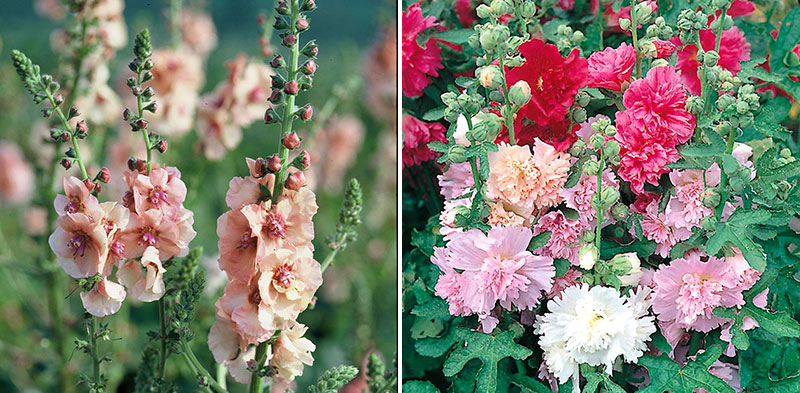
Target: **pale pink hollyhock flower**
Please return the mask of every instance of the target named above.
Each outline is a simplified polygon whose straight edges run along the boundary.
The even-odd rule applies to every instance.
[[[232,209],[237,209],[245,205],[258,203],[266,197],[261,189],[273,190],[274,186],[275,175],[270,173],[260,176],[257,166],[256,160],[249,158],[245,158],[249,169],[249,176],[243,177],[233,177],[229,183],[229,189],[226,195],[226,204]]]
[[[678,228],[691,228],[699,225],[703,218],[712,214],[713,210],[704,206],[702,200],[708,189],[718,186],[720,179],[720,170],[715,162],[707,171],[697,170],[672,170],[669,175],[671,183],[675,186],[675,196],[670,198],[666,210],[667,220]]]
[[[751,180],[756,177],[756,171],[753,162],[749,160],[752,155],[753,151],[751,147],[743,143],[735,143],[735,146],[731,154],[736,158],[738,162],[750,170],[751,174]]]
[[[474,313],[470,308],[466,306],[464,296],[465,292],[462,287],[466,286],[465,280],[465,276],[457,272],[447,264],[448,251],[443,247],[438,247],[434,249],[434,254],[431,260],[443,273],[439,277],[435,287],[435,294],[448,302],[449,311],[451,315],[460,316],[465,316]]]
[[[98,317],[102,317],[116,313],[120,308],[126,296],[125,290],[123,286],[105,278],[97,282],[93,289],[87,292],[81,292],[80,295],[82,303],[87,312]]]
[[[234,62],[227,63],[230,72],[228,79],[231,97],[230,110],[234,124],[244,127],[248,126],[257,120],[263,118],[265,102],[271,93],[271,77],[274,73],[271,68],[259,60],[249,59],[241,54]]]
[[[245,281],[249,279],[255,272],[256,267],[258,238],[253,233],[247,219],[240,210],[231,210],[220,216],[217,222],[218,246],[220,256],[218,260],[220,268],[228,274],[230,278]]]
[[[594,225],[596,218],[596,208],[592,206],[592,201],[595,195],[597,188],[597,176],[593,176],[582,174],[580,179],[574,187],[562,189],[561,194],[567,207],[578,211],[580,215],[580,220],[590,225]],[[608,187],[619,188],[619,182],[612,170],[607,168],[603,172],[603,188]]]
[[[181,238],[181,232],[177,223],[169,218],[160,210],[151,209],[141,214],[135,214],[130,217],[130,223],[127,229],[122,232],[120,240],[124,246],[127,259],[141,257],[146,248],[152,246],[158,249],[163,260],[178,256],[185,256],[188,252],[188,247],[183,248],[184,242]]]
[[[313,364],[313,358],[312,354],[315,349],[315,345],[309,340],[303,337],[308,328],[300,323],[290,322],[292,326],[282,329],[280,335],[274,345],[271,359],[269,365],[274,367],[277,373],[275,377],[278,381],[289,382],[294,380],[296,376],[302,375],[304,366]]]
[[[466,162],[457,164],[451,163],[447,169],[442,174],[437,176],[439,186],[441,195],[447,200],[456,198],[465,194],[471,190],[474,184],[474,178],[472,172],[470,163]]]
[[[202,87],[204,82],[203,63],[201,57],[185,48],[176,50],[170,49],[158,49],[153,51],[152,59],[155,65],[151,71],[155,78],[149,83],[155,90],[159,107],[156,113],[150,114],[148,118],[151,122],[151,127],[168,136],[181,136],[191,129],[199,96],[198,92]]]
[[[129,259],[122,263],[117,272],[117,277],[121,284],[127,288],[133,298],[145,302],[151,302],[159,299],[165,294],[165,288],[163,280],[163,275],[165,270],[160,261],[158,250],[151,246],[146,248],[140,260],[133,259]]]
[[[102,224],[85,213],[74,213],[58,217],[58,226],[54,232],[49,238],[49,244],[65,272],[73,278],[82,278],[92,276],[96,274],[107,276],[110,272],[112,266],[106,264],[106,260],[109,250],[108,237]],[[102,210],[98,215],[102,218]]]
[[[218,40],[216,30],[211,16],[204,12],[198,10],[184,9],[181,16],[181,27],[183,43],[187,48],[200,55],[206,57],[217,45]]]
[[[19,205],[28,203],[32,196],[35,183],[34,174],[32,169],[17,145],[9,142],[2,142],[0,145],[0,199],[12,205]]]
[[[452,299],[464,302],[460,307],[465,314],[478,314],[481,320],[487,319],[497,303],[508,310],[513,306],[519,309],[531,309],[538,303],[542,291],[549,291],[552,286],[552,280],[555,273],[551,258],[533,255],[526,249],[533,235],[530,229],[522,227],[494,227],[487,234],[475,229],[460,233],[454,233],[446,237],[447,245],[443,248],[436,248],[431,261],[446,273],[444,279],[452,281],[453,270],[461,271],[461,277],[456,280],[458,285],[442,285],[441,292],[449,303]]]
[[[353,165],[363,141],[365,133],[364,125],[357,117],[350,115],[332,118],[323,129],[315,134],[311,155],[314,165],[311,166],[315,182],[320,188],[331,191],[339,191],[343,184],[342,180],[345,174]]]
[[[216,161],[222,159],[227,151],[235,148],[240,144],[242,137],[242,132],[241,127],[233,123],[233,119],[231,113],[216,106],[219,104],[214,101],[209,102],[209,98],[204,96],[201,100],[198,111],[197,120],[197,131],[200,137],[198,144],[208,159]]]
[[[695,253],[683,258],[674,260],[668,265],[662,265],[653,277],[655,285],[653,308],[660,321],[673,322],[680,328],[707,332],[721,325],[725,319],[713,315],[713,309],[720,306],[725,307],[742,306],[744,302],[738,276],[727,261],[709,256],[706,262],[702,261],[699,254]]]
[[[125,248],[123,243],[120,239],[121,233],[128,226],[130,219],[130,212],[122,205],[115,202],[103,202],[100,206],[103,212],[103,216],[100,221],[101,225],[105,231],[108,238],[108,247],[109,247],[106,264],[110,267],[125,258]]]
[[[248,346],[247,342],[242,339],[234,329],[235,325],[230,319],[230,315],[225,312],[221,307],[219,299],[215,305],[216,311],[216,320],[209,331],[208,340],[208,344],[216,362],[221,365],[228,367],[229,372],[236,381],[243,384],[249,384],[252,373],[247,368],[247,362],[255,359],[255,346]]]
[[[579,220],[568,220],[560,210],[554,210],[540,217],[533,227],[534,234],[538,234],[546,231],[551,231],[552,235],[546,245],[536,250],[538,254],[555,258],[561,258],[569,260],[574,265],[578,265],[578,250],[581,244],[581,237],[584,231],[590,228]]]
[[[722,362],[718,360],[711,365],[708,371],[712,374],[723,380],[732,388],[737,392],[743,392],[741,385],[738,366],[733,364]],[[708,391],[702,388],[698,388],[696,393],[709,393]]]
[[[622,92],[624,84],[630,83],[631,75],[636,58],[636,52],[634,48],[626,43],[622,43],[618,48],[607,47],[603,51],[593,53],[588,59],[589,78],[588,79],[588,87],[593,88],[603,88],[618,92]]]
[[[584,123],[581,123],[580,129],[576,131],[576,135],[582,140],[588,144],[592,135],[596,133],[591,127],[593,123],[600,119],[609,119],[609,117],[605,115],[600,114],[588,118]]]
[[[503,201],[513,206],[515,212],[526,217],[531,215],[535,209],[549,208],[557,204],[562,200],[559,194],[566,180],[570,166],[568,154],[559,153],[551,146],[536,138],[532,155],[528,146],[511,146],[501,142],[498,152],[489,152],[490,175],[487,184],[487,195],[490,199]]]
[[[439,216],[439,222],[441,225],[440,232],[442,235],[446,235],[452,232],[460,232],[461,228],[457,227],[455,222],[456,216],[459,212],[467,211],[471,208],[472,202],[472,198],[461,198],[459,199],[445,200],[442,211]]]
[[[527,221],[525,217],[520,216],[513,211],[506,208],[502,202],[489,202],[491,209],[486,223],[492,226],[498,226],[502,227],[515,226],[519,227],[526,226]],[[470,200],[470,206],[471,204],[471,198]]]
[[[270,338],[276,329],[276,317],[271,308],[270,304],[265,301],[266,288],[262,288],[260,284],[260,272],[247,281],[232,280],[226,285],[223,296],[217,300],[218,307],[217,315],[223,314],[232,321],[235,332],[248,344],[254,344],[265,341]]]
[[[75,105],[79,108],[81,108],[82,118],[91,124],[102,125],[111,125],[117,121],[123,109],[122,102],[120,98],[117,94],[108,84],[110,77],[110,72],[106,63],[99,63],[90,71],[88,78],[80,80],[79,87],[79,91],[83,93],[75,98]],[[76,117],[71,123],[78,122]]]
[[[241,212],[248,219],[252,232],[258,238],[258,249],[257,256],[259,260],[272,251],[282,248],[287,243],[296,247],[309,245],[314,236],[314,231],[312,219],[317,210],[316,197],[312,191],[305,187],[296,192],[287,194],[279,199],[277,203],[273,206],[269,200],[258,204],[247,205],[241,208]]]
[[[666,212],[659,212],[659,199],[654,199],[645,205],[644,209],[640,209],[634,206],[634,211],[644,214],[640,224],[645,238],[657,242],[656,253],[663,257],[667,257],[672,247],[680,241],[688,239],[692,233],[690,229],[676,227],[672,221],[667,216]],[[631,228],[629,233],[636,235],[635,228]]]
[[[75,177],[70,176],[63,180],[64,190],[66,195],[60,194],[56,195],[54,202],[54,206],[57,213],[61,216],[74,213],[85,212],[97,220],[99,217],[94,214],[100,211],[100,206],[95,196],[91,195],[90,191],[82,181]]]
[[[578,281],[582,274],[580,271],[574,268],[569,268],[565,275],[561,277],[556,277],[554,280],[553,286],[546,296],[549,300],[560,296],[562,291],[569,287],[575,286],[581,283]]]
[[[307,246],[294,249],[280,249],[266,255],[260,262],[261,275],[258,283],[263,301],[270,306],[271,313],[284,320],[293,320],[310,304],[314,294],[322,283],[322,276],[319,263],[313,259],[312,248]]]
[[[143,174],[139,174],[136,178],[133,188],[133,194],[136,211],[140,214],[151,209],[156,209],[161,210],[167,213],[169,209],[177,209],[181,206],[186,197],[187,190],[185,184],[180,178],[180,172],[174,167],[168,168],[153,168],[148,175]]]

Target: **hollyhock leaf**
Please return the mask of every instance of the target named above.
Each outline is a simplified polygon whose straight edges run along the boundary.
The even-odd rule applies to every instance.
[[[653,240],[636,240],[627,244],[622,244],[612,241],[602,239],[601,250],[601,258],[605,259],[609,259],[618,254],[622,254],[630,252],[634,252],[641,258],[646,259],[655,252],[657,245]]]
[[[743,327],[745,317],[752,318],[758,322],[759,327],[778,337],[800,337],[800,324],[791,318],[787,313],[780,311],[773,313],[757,307],[749,300],[738,312],[732,308],[727,309],[719,307],[714,310],[714,315],[724,318],[729,318],[733,320],[730,330],[732,337],[731,341],[737,349],[746,350],[749,346],[749,338]]]
[[[583,173],[583,167],[585,163],[589,158],[589,156],[582,157],[576,162],[571,166],[569,175],[563,187],[564,189],[568,189],[572,188],[577,185]]]
[[[600,372],[590,367],[584,365],[581,369],[581,375],[586,378],[587,382],[582,391],[584,393],[596,393],[602,384],[603,389],[599,391],[610,393],[625,393],[626,391],[621,387],[611,380],[607,374]]]
[[[418,316],[427,318],[450,319],[451,315],[450,315],[447,302],[443,299],[439,297],[432,297],[428,302],[416,305],[412,310],[411,313]]]
[[[770,381],[769,385],[764,387],[753,389],[746,390],[751,393],[794,393],[800,391],[800,377],[793,377],[774,382]]]
[[[434,38],[458,45],[466,44],[469,38],[473,33],[473,29],[457,29],[455,30],[447,30],[439,32],[433,35],[433,39]]]
[[[538,249],[544,246],[548,243],[552,236],[552,232],[546,230],[534,236],[529,244],[528,249],[529,251],[533,252]]]
[[[749,225],[764,223],[770,219],[771,215],[768,211],[759,209],[753,210],[738,209],[727,219],[727,224],[742,227]]]
[[[444,327],[442,322],[438,319],[422,318],[416,318],[411,328],[411,336],[413,339],[417,339],[429,337],[434,337],[440,333]]]
[[[517,386],[521,389],[523,393],[552,393],[549,387],[548,387],[536,379],[523,374],[514,374],[511,378],[513,384]]]
[[[439,108],[435,108],[430,110],[426,112],[422,116],[422,120],[429,121],[437,121],[443,118],[445,114],[446,107],[441,107]],[[429,143],[429,148],[433,149]],[[435,150],[437,151],[444,152],[441,150]]]
[[[431,382],[425,381],[412,380],[404,383],[403,382],[402,389],[404,392],[413,393],[438,393],[441,391],[435,387]]]
[[[565,276],[567,272],[572,265],[570,261],[566,259],[562,258],[554,258],[555,276],[556,278]]]
[[[483,392],[494,392],[498,384],[498,363],[503,359],[509,357],[520,360],[524,360],[532,354],[531,350],[514,342],[522,335],[522,329],[516,329],[508,331],[501,331],[497,328],[493,334],[487,334],[458,327],[457,336],[457,342],[463,342],[463,346],[458,345],[445,362],[443,368],[444,375],[450,377],[459,373],[470,360],[479,359],[483,364],[478,373],[476,391]]]
[[[710,346],[693,360],[689,360],[683,367],[664,354],[658,357],[646,355],[639,359],[639,364],[647,368],[651,379],[650,385],[639,389],[637,393],[662,393],[666,392],[683,393],[693,393],[697,387],[701,387],[712,393],[732,393],[736,392],[725,381],[713,375],[708,371],[711,366],[720,356],[723,350],[720,345],[716,344]]]
[[[743,130],[744,136],[751,136],[741,139],[745,141],[760,138],[770,137],[785,141],[791,137],[791,132],[780,124],[786,118],[791,107],[790,101],[785,97],[775,97],[762,106],[759,113],[754,119],[753,127]]]
[[[800,40],[800,9],[796,8],[790,10],[784,18],[779,29],[779,33],[777,38],[770,46],[770,67],[773,72],[781,72],[785,69],[789,68],[784,61],[787,54],[791,52]]]
[[[422,339],[417,341],[414,346],[417,352],[421,355],[429,357],[437,358],[445,354],[456,342],[456,329],[446,329],[446,333],[439,337],[434,337]]]

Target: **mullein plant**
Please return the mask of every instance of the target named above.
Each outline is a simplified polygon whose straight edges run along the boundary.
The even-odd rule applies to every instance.
[[[779,391],[800,389],[797,357],[800,309],[790,301],[798,289],[798,180],[800,176],[795,118],[788,118],[791,99],[800,98],[794,74],[798,72],[800,8],[787,10],[778,2],[767,2],[767,21],[746,17],[760,6],[748,1],[713,0],[693,5],[634,0],[610,2],[489,0],[482,2],[411,2],[403,12],[403,144],[403,164],[412,187],[421,169],[438,180],[439,199],[432,201],[428,189],[417,188],[415,198],[430,206],[443,205],[433,217],[420,217],[404,259],[404,331],[413,344],[404,354],[404,388],[413,391],[452,391],[695,392]],[[793,349],[776,349],[775,342]]]
[[[304,171],[310,167],[310,155],[301,149],[301,139],[293,129],[294,121],[311,121],[313,108],[296,102],[298,94],[311,88],[318,48],[313,41],[301,45],[299,35],[310,27],[305,14],[317,8],[313,0],[286,0],[277,2],[274,28],[288,52],[285,59],[277,54],[270,63],[275,71],[257,67],[270,78],[272,90],[264,116],[265,124],[276,125],[279,151],[268,158],[246,159],[250,176],[232,178],[225,202],[231,209],[218,219],[219,263],[229,280],[222,297],[216,303],[216,321],[208,335],[210,349],[219,364],[215,378],[206,370],[192,350],[194,312],[206,282],[198,263],[203,250],[188,248],[195,235],[193,213],[182,205],[188,191],[177,168],[156,163],[155,153],[166,154],[169,144],[151,125],[149,118],[163,110],[157,100],[160,93],[152,86],[158,66],[148,29],[136,35],[126,83],[132,97],[132,107],[122,110],[122,118],[145,147],[143,157],[130,157],[119,181],[124,184],[120,199],[100,203],[99,194],[113,176],[106,166],[92,174],[78,142],[93,135],[78,106],[66,105],[58,82],[18,50],[11,53],[18,74],[46,117],[57,124],[49,131],[52,143],[69,145],[58,162],[66,169],[77,168],[80,174],[63,179],[64,194],[54,196],[56,227],[48,241],[64,272],[75,279],[85,313],[87,339],[75,339],[76,349],[90,357],[93,370],[80,378],[92,392],[104,392],[107,380],[100,366],[112,357],[101,353],[100,340],[110,340],[114,334],[104,320],[117,312],[126,298],[156,303],[160,329],[148,333],[151,340],[143,352],[143,361],[136,378],[136,391],[175,391],[176,386],[166,379],[167,358],[172,354],[181,355],[197,378],[198,386],[205,391],[227,392],[226,368],[237,382],[248,384],[250,392],[262,392],[268,384],[274,388],[287,387],[313,360],[314,344],[303,336],[308,328],[297,322],[298,314],[312,306],[325,269],[332,264],[338,252],[355,240],[362,207],[362,191],[355,178],[347,184],[338,223],[328,242],[328,253],[321,264],[314,259],[314,225],[312,219],[317,210],[315,195],[305,184]],[[327,370],[309,392],[333,392],[354,378],[359,370],[347,365]],[[396,372],[387,372],[379,358],[371,359],[369,377],[382,391],[396,389]]]

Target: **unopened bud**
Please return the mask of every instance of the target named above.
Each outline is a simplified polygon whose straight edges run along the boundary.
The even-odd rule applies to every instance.
[[[276,154],[275,154],[266,161],[266,167],[270,172],[275,173],[279,172],[282,166],[280,157]]]
[[[589,160],[584,163],[582,170],[583,168],[583,173],[589,176],[596,176],[598,171],[599,171],[599,165],[596,161],[590,160]]]
[[[619,21],[619,27],[623,30],[628,30],[631,26],[631,20],[626,18],[620,18]]]
[[[272,91],[268,99],[270,103],[276,104],[280,102],[282,98],[282,91],[280,90],[272,90]]]
[[[71,160],[67,158],[62,158],[60,162],[60,165],[65,169],[70,169],[70,168],[72,165],[72,160]]]
[[[313,114],[313,110],[312,106],[308,105],[302,109],[300,113],[300,117],[303,121],[307,121],[310,120]]]
[[[95,183],[88,179],[87,179],[83,181],[84,186],[91,192],[92,191],[95,189],[96,185]]]
[[[256,159],[253,171],[253,176],[257,178],[261,178],[264,177],[267,173],[267,161],[260,157]]]
[[[142,130],[146,129],[147,128],[149,123],[148,123],[146,119],[140,119],[135,122],[137,129]]]
[[[132,113],[130,109],[126,108],[123,112],[123,118],[126,122],[127,121],[132,117]]]
[[[129,157],[129,158],[127,161],[127,166],[130,171],[136,170],[136,166],[137,160],[133,157]]]
[[[296,26],[297,30],[302,32],[303,31],[307,30],[309,26],[309,23],[307,19],[303,18],[299,18],[296,22]]]
[[[581,268],[588,270],[592,269],[596,263],[599,258],[599,250],[594,245],[590,243],[585,243],[579,250],[579,264]]]
[[[69,119],[76,117],[80,115],[79,109],[76,106],[72,106],[69,110],[68,114],[68,118],[71,118]]]
[[[603,206],[609,206],[617,202],[619,198],[619,192],[616,188],[612,187],[603,187],[601,193],[601,202]]]
[[[465,147],[457,144],[450,146],[447,157],[454,163],[461,163],[465,162],[467,158],[466,155],[466,151]]]
[[[300,144],[300,140],[297,134],[293,132],[288,134],[283,137],[282,142],[283,146],[291,150],[297,148]]]
[[[306,184],[306,181],[304,173],[305,172],[299,171],[293,173],[286,179],[285,186],[287,189],[297,191]]]
[[[56,105],[60,105],[64,100],[63,96],[61,94],[57,94],[54,98]]]
[[[59,138],[62,142],[68,142],[71,140],[71,136],[69,133],[65,132],[61,134]]]
[[[623,221],[626,220],[629,213],[629,209],[626,205],[619,203],[621,204],[616,204],[612,207],[611,212],[613,218],[619,221]]]
[[[277,122],[278,118],[277,114],[274,110],[273,108],[269,108],[265,111],[264,120],[265,124],[271,124]]]
[[[96,178],[98,180],[104,183],[108,183],[111,177],[109,169],[107,167],[103,167],[98,174]]]
[[[529,101],[531,97],[531,89],[529,84],[525,80],[520,80],[513,85],[510,89],[509,94],[509,98],[510,102],[516,106],[520,107],[526,105]]]
[[[144,108],[145,110],[150,112],[152,113],[156,113],[158,108],[158,105],[156,101],[153,101]]]
[[[282,44],[287,47],[290,47],[296,44],[297,44],[297,36],[293,34],[288,34],[282,39]]]
[[[299,90],[299,85],[297,81],[293,80],[288,82],[287,82],[284,87],[284,91],[286,94],[293,95],[297,94]]]
[[[316,63],[313,59],[308,61],[307,61],[303,67],[302,72],[307,75],[311,75],[315,73],[317,69],[317,67]]]
[[[76,124],[76,133],[79,135],[83,135],[85,136],[88,132],[88,128],[87,124],[83,119]]]
[[[278,54],[271,60],[270,65],[274,68],[282,68],[286,66],[286,62],[283,57],[279,54]]]
[[[147,168],[147,165],[145,161],[140,159],[137,159],[135,163],[135,169],[140,172],[145,172]]]
[[[157,145],[156,147],[159,152],[163,154],[164,153],[166,152],[168,148],[168,144],[167,141],[163,140],[161,140]]]
[[[300,8],[301,12],[305,12],[314,10],[316,7],[315,0],[303,0]]]

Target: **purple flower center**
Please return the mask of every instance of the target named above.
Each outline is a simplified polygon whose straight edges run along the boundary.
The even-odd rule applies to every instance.
[[[151,192],[149,197],[150,201],[156,208],[160,207],[162,203],[169,204],[168,194],[159,186],[155,186]]]
[[[145,247],[149,246],[158,247],[158,240],[155,234],[150,230],[148,230],[143,233],[141,238],[139,242],[139,244],[145,246]]]
[[[116,241],[112,243],[110,247],[110,251],[115,258],[118,259],[123,259],[125,255],[125,248],[124,244],[118,241]]]
[[[275,285],[279,287],[284,289],[288,289],[291,285],[295,279],[295,275],[293,271],[293,267],[289,265],[285,264],[276,269],[273,275],[273,281]]]
[[[269,237],[274,239],[277,238],[283,238],[286,236],[285,223],[283,217],[279,214],[271,212],[267,212],[267,215],[265,221],[264,230]]]
[[[247,232],[243,234],[240,241],[236,247],[236,249],[242,249],[250,247],[256,244],[257,242],[257,238],[253,237],[252,232],[248,230]]]
[[[78,232],[72,237],[68,243],[68,248],[73,249],[73,258],[80,256],[82,258],[88,245],[88,240],[86,234],[82,232]]]

